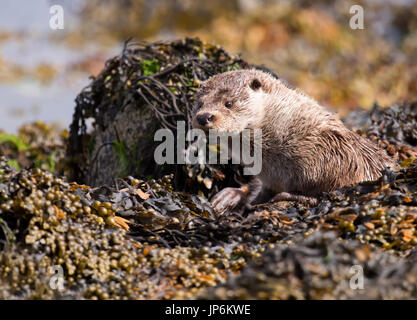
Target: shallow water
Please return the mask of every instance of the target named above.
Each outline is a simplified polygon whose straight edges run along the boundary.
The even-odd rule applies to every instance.
[[[407,21],[415,21],[417,0],[362,1],[365,8],[365,31],[346,30],[349,16],[348,10],[353,1],[330,3],[324,0],[312,2],[309,10],[299,1],[275,1],[235,0],[236,7],[225,10],[221,0],[212,1],[208,6],[198,5],[204,2],[145,0],[123,2],[74,0],[2,0],[0,6],[0,129],[15,133],[21,124],[30,121],[58,122],[65,128],[71,122],[76,96],[89,82],[89,75],[96,74],[102,69],[106,60],[120,53],[124,40],[130,37],[140,40],[164,40],[189,36],[198,36],[204,41],[217,43],[230,52],[239,53],[248,61],[255,64],[264,64],[295,86],[300,88],[324,105],[334,108],[343,115],[356,107],[371,108],[374,102],[387,106],[399,101],[415,99],[416,78],[414,69],[417,44],[415,25]],[[52,30],[49,25],[51,5],[60,4],[64,10],[64,30]],[[309,32],[311,25],[317,24],[327,40],[316,39],[315,34]],[[259,23],[257,16],[265,15],[266,2],[274,14],[263,23]],[[299,25],[299,15],[304,17],[303,28],[288,28],[289,25]],[[290,15],[286,18],[279,16],[280,10],[289,10]],[[255,41],[259,36],[263,41]]]
[[[96,69],[101,68],[105,59],[115,54],[120,48],[106,48],[94,42],[75,46],[70,44],[67,40],[78,24],[77,11],[83,1],[56,1],[52,2],[45,0],[28,1],[18,0],[4,0],[1,5],[0,18],[0,128],[8,132],[16,132],[19,126],[28,121],[41,120],[45,122],[57,122],[63,126],[67,127],[71,121],[75,104],[74,99],[84,86],[88,85],[91,72],[87,64],[92,60],[97,61]],[[54,30],[49,27],[50,16],[49,9],[54,4],[62,5],[64,12],[64,30]]]

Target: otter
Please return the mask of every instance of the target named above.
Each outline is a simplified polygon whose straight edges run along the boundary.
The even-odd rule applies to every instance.
[[[202,83],[196,94],[196,107],[194,108],[192,122],[193,127],[205,130],[213,129],[219,132],[230,133],[239,133],[246,129],[262,129],[262,169],[259,175],[255,176],[249,183],[238,188],[226,188],[217,193],[211,200],[214,210],[220,214],[226,211],[249,206],[263,189],[272,190],[275,195],[270,201],[297,201],[312,205],[316,205],[320,196],[325,192],[333,191],[341,187],[379,178],[383,168],[393,168],[395,162],[385,152],[370,141],[345,127],[343,123],[334,115],[298,89],[293,89],[281,80],[268,73],[255,69],[248,69],[224,72],[211,77]]]

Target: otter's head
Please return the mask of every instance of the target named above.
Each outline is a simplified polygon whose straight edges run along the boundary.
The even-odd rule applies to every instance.
[[[203,82],[196,96],[196,103],[193,113],[193,127],[202,129],[206,131],[212,129],[221,132],[239,133],[246,129],[258,128],[263,118],[264,114],[265,93],[267,92],[273,79],[269,74],[256,70],[238,70],[222,73],[214,76]]]

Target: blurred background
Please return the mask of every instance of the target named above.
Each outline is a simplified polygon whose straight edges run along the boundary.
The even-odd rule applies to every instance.
[[[325,105],[335,110],[343,116],[357,107],[368,109],[376,102],[384,106],[417,98],[417,0],[365,0],[361,1],[301,0],[290,1],[282,0],[125,0],[118,1],[108,0],[71,1],[55,0],[2,0],[0,12],[0,130],[14,134],[23,123],[39,120],[65,128],[71,122],[75,96],[90,82],[89,77],[97,75],[108,58],[120,53],[124,41],[131,37],[140,40],[168,40],[188,36],[198,36],[204,41],[217,43],[232,53],[241,53],[243,58],[249,62],[266,66]],[[350,16],[349,9],[354,3],[364,7],[364,30],[352,30],[349,25]],[[49,24],[51,18],[50,7],[59,4],[64,10],[64,29],[52,30]]]

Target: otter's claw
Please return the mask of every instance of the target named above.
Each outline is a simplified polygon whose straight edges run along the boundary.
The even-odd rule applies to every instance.
[[[220,215],[226,212],[234,209],[238,207],[243,201],[245,197],[244,193],[241,189],[237,188],[229,188],[224,189],[216,194],[211,200],[211,204],[216,213]]]

